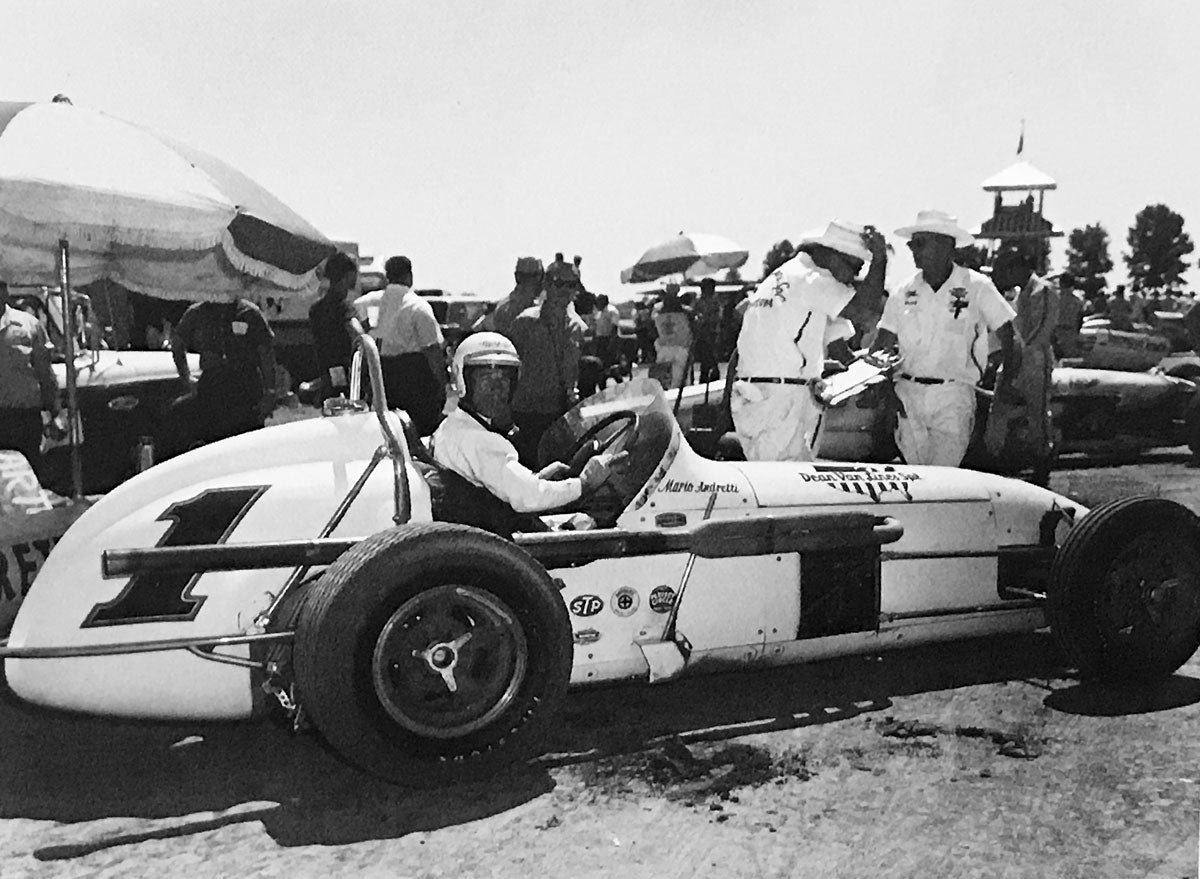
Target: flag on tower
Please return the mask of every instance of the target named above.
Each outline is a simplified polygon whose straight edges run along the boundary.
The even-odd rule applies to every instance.
[[[1016,152],[1018,157],[1022,154],[1024,146],[1024,128],[1025,122],[1023,119],[1021,125],[1021,130],[1019,138],[1017,150]]]

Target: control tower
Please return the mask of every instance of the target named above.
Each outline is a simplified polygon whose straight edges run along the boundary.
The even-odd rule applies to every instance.
[[[981,185],[985,191],[994,193],[993,216],[984,222],[975,237],[987,242],[990,257],[994,257],[999,250],[1009,246],[1016,247],[1034,255],[1037,261],[1036,271],[1043,273],[1047,270],[1049,254],[1049,239],[1063,236],[1043,214],[1045,191],[1057,189],[1056,180],[1025,161],[1019,161],[984,181]],[[1014,192],[1017,200],[1010,203],[1005,202]]]

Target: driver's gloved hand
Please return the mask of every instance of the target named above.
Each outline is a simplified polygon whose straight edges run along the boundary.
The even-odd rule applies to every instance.
[[[570,467],[562,461],[552,461],[536,474],[539,478],[549,480],[559,480],[564,478],[570,473]]]
[[[585,493],[593,490],[609,479],[613,473],[623,473],[628,467],[628,452],[624,451],[614,454],[602,454],[589,459],[580,475],[582,486]]]

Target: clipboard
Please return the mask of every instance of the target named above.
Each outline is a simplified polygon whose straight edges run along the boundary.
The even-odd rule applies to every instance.
[[[824,406],[837,406],[857,396],[867,388],[888,379],[900,360],[899,355],[878,352],[859,356],[845,371],[823,379],[813,387],[813,393]]]

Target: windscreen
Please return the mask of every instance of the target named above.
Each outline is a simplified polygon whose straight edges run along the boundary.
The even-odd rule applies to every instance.
[[[605,389],[579,403],[547,429],[539,447],[539,467],[555,460],[567,460],[572,449],[589,431],[606,421],[611,422],[597,431],[593,439],[603,446],[613,439],[610,451],[623,450],[629,452],[629,464],[626,471],[611,481],[611,490],[602,495],[598,492],[596,502],[600,510],[589,504],[588,511],[602,524],[611,524],[652,479],[661,475],[660,465],[671,449],[677,449],[681,440],[679,429],[658,382],[641,377]]]

